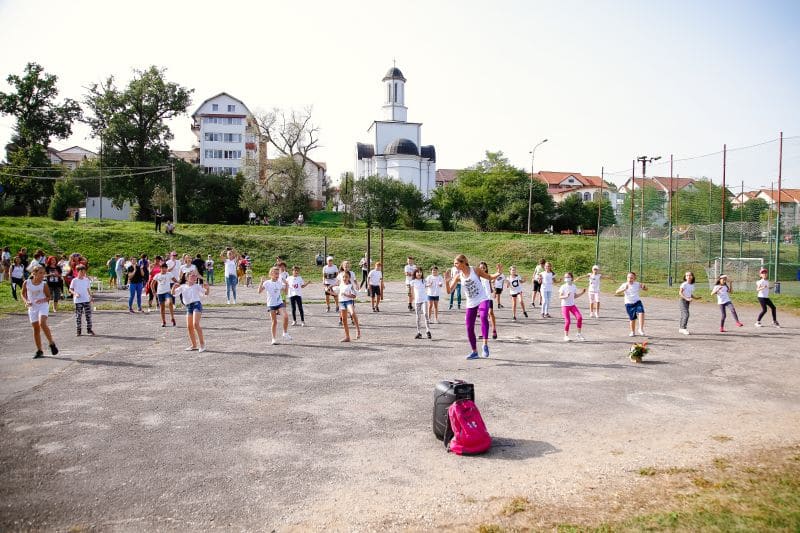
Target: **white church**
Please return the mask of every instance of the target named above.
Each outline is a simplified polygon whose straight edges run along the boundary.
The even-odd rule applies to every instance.
[[[372,144],[357,143],[357,156],[355,178],[362,179],[372,175],[387,176],[415,186],[428,198],[435,187],[436,161],[435,149],[433,145],[421,146],[421,123],[407,122],[407,108],[404,102],[406,79],[398,67],[391,67],[382,80],[385,84],[385,102],[382,107],[384,119],[374,121],[368,131],[373,140]]]

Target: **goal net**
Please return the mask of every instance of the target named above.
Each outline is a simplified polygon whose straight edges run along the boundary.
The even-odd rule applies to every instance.
[[[756,282],[759,278],[759,272],[764,264],[764,258],[729,258],[727,257],[723,260],[719,258],[715,258],[713,265],[705,268],[708,277],[709,287],[713,287],[719,275],[724,274],[728,275],[731,280],[739,283]]]

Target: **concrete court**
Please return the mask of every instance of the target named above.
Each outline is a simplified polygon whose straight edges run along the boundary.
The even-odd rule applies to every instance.
[[[397,530],[466,529],[488,520],[509,497],[524,496],[537,503],[579,505],[601,492],[612,502],[643,481],[636,471],[644,466],[682,466],[709,462],[715,457],[800,442],[800,359],[797,348],[799,318],[779,311],[784,329],[754,328],[755,306],[738,308],[746,326],[720,335],[716,305],[693,303],[690,338],[677,334],[678,302],[645,297],[652,350],[645,365],[628,362],[627,324],[621,299],[604,295],[604,317],[584,321],[585,343],[563,343],[560,309],[554,307],[553,319],[532,318],[511,322],[509,305],[497,311],[500,339],[491,342],[491,358],[468,362],[462,312],[442,309],[441,323],[432,325],[433,340],[415,340],[414,317],[406,309],[402,285],[391,283],[381,313],[372,313],[367,302],[359,304],[364,338],[349,345],[338,343],[342,331],[320,303],[307,303],[306,328],[292,327],[293,342],[270,347],[264,306],[208,307],[204,315],[208,352],[185,352],[186,333],[179,314],[179,328],[161,328],[157,316],[110,311],[94,313],[98,338],[74,337],[74,315],[62,312],[50,318],[61,354],[36,361],[26,315],[0,319],[0,530],[65,530],[71,527],[119,531],[164,530]],[[477,401],[496,444],[484,457],[463,458],[447,454],[431,432],[432,390],[438,379],[460,377],[476,383]],[[257,301],[254,289],[241,289],[240,301]],[[317,297],[319,283],[306,288],[306,299]],[[224,288],[216,287],[211,300],[224,301]],[[105,292],[101,299],[121,299],[123,293]],[[586,315],[585,296],[577,301]]]

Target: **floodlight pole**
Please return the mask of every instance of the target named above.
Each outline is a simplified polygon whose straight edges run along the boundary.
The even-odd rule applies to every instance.
[[[645,207],[644,198],[644,194],[646,171],[646,164],[660,159],[660,156],[653,157],[645,156],[641,156],[636,159],[642,163],[642,183],[641,188],[640,225],[640,250],[639,271],[638,275],[640,279],[644,279],[643,268],[644,246],[644,213]]]
[[[669,208],[668,231],[668,286],[672,287],[673,283],[672,268],[672,250],[673,216],[673,199],[674,189],[673,166],[673,156],[671,153],[670,158],[670,173]]]
[[[595,264],[599,266],[600,241],[601,219],[601,215],[603,200],[604,172],[604,167],[601,167],[601,177],[600,192],[598,202],[597,224],[596,231],[596,237]]]
[[[778,184],[776,220],[775,247],[774,275],[775,290],[776,294],[780,292],[780,286],[778,280],[779,261],[780,249],[780,232],[781,224],[780,220],[781,212],[782,173],[782,159],[783,137],[783,132],[780,132],[779,151]]]
[[[529,202],[528,211],[527,230],[527,234],[531,235],[531,222],[532,200],[532,184],[534,172],[534,163],[535,151],[537,147],[547,142],[549,139],[542,139],[531,151],[531,172],[529,182]]]
[[[634,214],[635,188],[635,160],[633,160],[632,165],[631,184],[628,192],[630,208],[630,223],[629,246],[628,271],[632,271],[633,245],[633,236]]]
[[[724,259],[725,219],[726,181],[726,167],[727,145],[723,144],[723,165],[721,195],[721,226],[720,249],[720,269],[719,274],[724,274]]]

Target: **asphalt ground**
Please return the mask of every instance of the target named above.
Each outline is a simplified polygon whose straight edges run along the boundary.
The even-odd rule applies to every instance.
[[[294,341],[270,346],[265,305],[225,306],[224,288],[215,287],[203,316],[208,352],[184,352],[188,342],[182,312],[176,328],[161,328],[157,315],[102,310],[94,314],[96,337],[76,337],[73,314],[60,312],[49,319],[61,353],[36,360],[27,316],[19,314],[0,319],[0,530],[232,530],[249,531],[470,529],[485,521],[513,496],[548,505],[580,505],[599,495],[609,504],[643,483],[638,468],[696,465],[724,455],[800,442],[800,358],[797,346],[800,318],[779,311],[783,329],[753,327],[756,307],[738,308],[746,327],[719,334],[717,305],[693,303],[689,337],[677,334],[678,302],[644,297],[650,353],[643,364],[633,364],[626,356],[631,343],[621,299],[604,294],[601,319],[585,318],[585,342],[564,343],[559,307],[550,318],[511,319],[510,306],[497,310],[499,339],[490,341],[491,357],[468,362],[462,311],[441,309],[441,323],[432,325],[432,339],[415,340],[414,314],[407,311],[402,284],[391,283],[380,313],[372,313],[366,300],[358,303],[363,339],[343,345],[336,317],[319,303],[307,302],[306,327],[290,327]],[[490,452],[477,458],[447,454],[431,432],[432,395],[437,380],[458,377],[475,383],[478,404],[495,443]],[[259,302],[255,289],[240,288],[240,302]],[[125,302],[123,292],[104,292],[98,300]],[[319,297],[319,283],[307,287],[306,299]],[[577,301],[588,318],[586,296]]]

